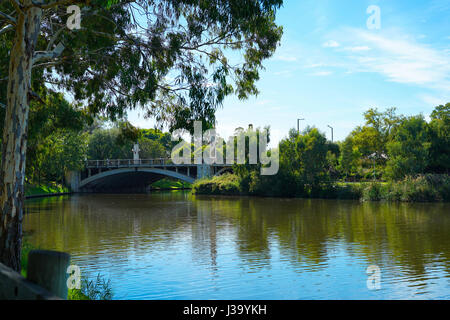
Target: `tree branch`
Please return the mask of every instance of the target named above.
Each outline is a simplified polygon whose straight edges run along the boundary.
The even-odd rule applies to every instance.
[[[34,56],[33,59],[33,64],[35,64],[35,63],[45,59],[52,59],[57,58],[61,55],[65,48],[65,47],[61,42],[51,51],[37,51]]]
[[[0,35],[14,28],[14,26],[10,24],[10,25],[5,26],[4,28],[0,29]]]
[[[16,23],[16,19],[13,17],[7,14],[0,11],[0,16],[5,18],[5,19],[9,21],[15,25]]]
[[[10,0],[10,1],[12,5],[16,10],[18,12],[23,12],[23,7],[18,0]]]
[[[46,50],[49,51],[57,39],[60,34],[66,29],[66,26],[64,26],[61,28],[56,32],[54,34],[50,40],[49,41]]]
[[[42,9],[47,9],[55,7],[61,5],[66,5],[80,3],[84,3],[84,1],[78,0],[57,0],[47,3],[41,3],[40,1],[36,0],[32,0],[31,2],[33,6],[38,7]]]
[[[29,100],[31,100],[31,99],[39,101],[41,103],[45,104],[45,103],[39,95],[35,92],[31,90],[29,90],[28,95]]]

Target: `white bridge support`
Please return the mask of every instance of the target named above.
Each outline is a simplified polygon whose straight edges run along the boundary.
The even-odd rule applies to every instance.
[[[81,173],[78,171],[69,171],[66,175],[66,181],[69,185],[72,192],[79,192],[79,188],[81,181]]]

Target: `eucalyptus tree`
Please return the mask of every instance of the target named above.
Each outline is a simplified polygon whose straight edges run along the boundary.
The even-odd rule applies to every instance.
[[[127,109],[143,108],[145,114],[173,128],[191,128],[193,120],[200,119],[209,124],[215,121],[214,114],[226,96],[235,93],[241,100],[258,92],[255,85],[264,60],[273,54],[281,38],[282,30],[275,22],[275,12],[283,4],[281,0],[52,0],[2,0],[0,7],[0,57],[7,57],[8,73],[0,65],[1,76],[0,101],[5,109],[3,136],[1,177],[0,261],[16,270],[20,269],[21,226],[23,211],[23,187],[27,141],[27,132],[30,103],[42,103],[46,89],[68,93],[91,114],[106,114],[113,119],[123,116]],[[71,5],[76,5],[81,9],[78,17],[76,8]],[[76,22],[79,16],[81,20],[79,29]]]

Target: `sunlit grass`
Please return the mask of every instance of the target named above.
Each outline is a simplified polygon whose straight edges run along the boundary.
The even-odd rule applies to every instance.
[[[53,183],[54,184],[42,185],[38,185],[26,184],[25,187],[25,196],[40,195],[50,194],[61,193],[65,193],[70,192],[70,189],[66,187],[59,184]]]
[[[189,189],[193,186],[189,183],[177,180],[173,180],[165,178],[154,183],[150,186],[154,189]]]

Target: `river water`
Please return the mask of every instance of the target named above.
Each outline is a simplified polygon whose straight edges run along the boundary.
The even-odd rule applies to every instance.
[[[357,201],[195,196],[186,191],[146,194],[91,194],[27,200],[24,231],[32,244],[40,248],[69,252],[72,256],[72,264],[79,265],[83,276],[92,279],[98,274],[110,279],[115,299],[446,299],[450,299],[450,203],[418,204],[394,203],[361,203]],[[374,266],[375,273],[367,274],[368,266]]]

